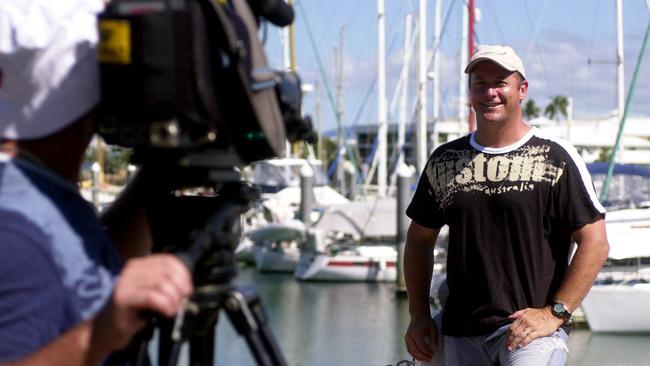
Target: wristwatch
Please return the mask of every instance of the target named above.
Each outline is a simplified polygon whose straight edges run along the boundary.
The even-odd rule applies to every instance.
[[[569,312],[565,305],[563,303],[555,302],[551,302],[550,305],[552,314],[556,317],[563,320],[565,322],[563,323],[567,323],[571,320],[572,316],[571,312]]]

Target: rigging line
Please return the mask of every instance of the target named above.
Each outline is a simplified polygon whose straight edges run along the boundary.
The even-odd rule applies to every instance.
[[[623,114],[620,122],[615,144],[612,149],[608,164],[607,176],[603,184],[603,187],[599,198],[602,202],[606,196],[607,197],[616,159],[616,154],[619,149],[624,130],[627,117],[632,101],[634,97],[634,93],[639,72],[643,61],[647,43],[650,36],[650,21],[649,21],[645,31],[643,40],[636,64],[625,100],[625,104]],[[649,5],[649,12],[650,10],[650,3]]]
[[[298,1],[297,3],[302,13],[302,17],[305,24],[312,49],[316,57],[317,62],[330,104],[336,119],[337,124],[337,128],[341,128],[342,121],[341,120],[340,115],[337,111],[336,105],[328,80],[326,73],[325,73],[321,58],[315,43],[312,31],[304,8],[302,5],[302,1]],[[328,177],[331,177],[332,173],[332,167],[336,167],[338,163],[338,157],[341,156],[337,154],[337,158],[332,163],[328,172]],[[344,141],[348,135],[348,128],[344,128]],[[395,38],[393,37],[389,46],[389,52],[392,47]],[[358,117],[363,109],[364,102],[357,115]],[[375,80],[373,80],[371,87],[374,88]],[[369,94],[370,92],[372,89],[369,89]],[[338,149],[343,147],[338,147]]]
[[[434,53],[440,46],[441,40],[442,40],[447,27],[448,22],[450,18],[451,12],[453,9],[454,0],[452,0],[448,5],[446,13],[441,26],[441,32],[440,37],[439,44],[435,45],[433,44],[434,40],[434,37],[432,33],[431,37],[431,41],[430,48]],[[428,63],[432,62],[432,58],[431,56]],[[435,29],[431,30],[435,32]]]
[[[501,27],[500,21],[498,16],[498,12],[493,2],[493,0],[488,0],[489,6],[490,4],[491,11],[494,15],[497,30],[501,40],[501,44],[505,44],[505,37],[503,31]]]
[[[390,36],[390,40],[388,49],[386,50],[386,54],[389,55],[392,49],[397,36],[398,36],[400,32],[397,27],[397,22],[401,19],[398,17],[393,17],[395,18],[391,18],[391,20],[389,24],[387,24],[389,32],[388,33]],[[399,8],[392,13],[396,13],[400,12],[400,11],[403,6],[403,2],[399,0],[398,5],[399,3]],[[386,11],[385,14],[387,14]]]
[[[402,88],[404,82],[408,83],[408,76],[406,73],[406,60],[403,60],[404,62],[399,74],[399,79],[397,85],[395,86],[393,94],[390,100],[388,114],[390,118],[394,118],[394,112],[397,105],[398,99],[397,97]],[[409,50],[413,50],[415,46],[419,32],[418,26],[412,31],[411,38],[408,42],[407,46]],[[408,61],[409,65],[412,58],[412,54]]]
[[[402,15],[405,13],[403,12],[404,2],[402,1],[398,1],[394,8],[389,12],[384,11],[386,12],[383,14],[397,14]],[[389,29],[391,30],[395,28],[395,23],[399,22],[402,18],[401,16],[397,16],[393,17],[391,15],[390,19],[391,17],[390,23],[387,23]]]
[[[338,30],[334,30],[333,27],[334,27],[334,23],[330,22],[325,22],[325,26],[326,30],[325,34],[330,34],[328,35],[336,34]],[[325,18],[331,14],[327,14],[325,16],[325,10],[324,12],[322,7],[321,5],[325,2],[316,1],[317,7],[320,9],[316,9],[316,14],[321,14]],[[298,4],[298,6],[302,7],[302,0],[296,0],[294,4],[294,8],[295,8],[295,4]],[[303,9],[303,14],[307,12]],[[321,35],[320,33],[319,36]]]
[[[340,115],[337,110],[336,103],[333,96],[328,80],[327,74],[325,72],[320,55],[317,48],[314,40],[313,35],[309,22],[307,18],[307,14],[302,5],[302,1],[298,1],[297,4],[301,11],[303,16],[299,18],[302,18],[305,25],[308,35],[312,49],[316,57],[317,62],[323,83],[325,87],[329,102],[335,117],[337,123],[337,127],[340,128],[341,126],[341,120]]]
[[[345,142],[350,133],[351,128],[356,126],[362,115],[364,111],[368,101],[374,89],[377,82],[377,76],[376,74],[370,85],[350,126],[343,128],[344,146],[345,147]],[[332,177],[331,176],[338,163],[339,155],[338,153],[336,157],[330,166],[328,170],[328,177]],[[391,52],[397,38],[397,34],[394,34],[389,44],[387,52]],[[338,151],[343,147],[338,147],[337,151]]]
[[[417,101],[414,101],[410,109],[410,114],[407,120],[411,122],[406,126],[408,127],[405,133],[405,140],[409,140],[413,136],[414,130],[416,126],[415,120],[415,116],[416,110],[418,106]],[[400,151],[396,151],[398,155],[397,156],[395,164],[399,163],[400,159],[400,156],[402,156],[402,161],[405,161],[406,157],[406,144],[404,144]],[[393,187],[396,180],[397,170],[398,167],[395,165],[394,169],[391,175],[391,181],[390,186]],[[393,159],[393,157],[390,158]]]
[[[588,57],[588,67],[587,74],[588,78],[587,99],[587,106],[588,110],[591,110],[592,84],[591,71],[592,71],[591,64],[590,60],[591,60],[594,41],[596,29],[598,22],[596,21],[598,18],[600,7],[600,0],[597,0],[595,9],[595,13],[593,19],[594,20],[592,29],[591,38],[589,44],[589,48],[587,53]]]
[[[536,38],[535,31],[534,30],[533,39],[531,42],[535,51],[538,56],[542,71],[545,83],[545,87],[550,97],[554,95],[550,85],[549,80],[544,62],[542,56],[535,38]],[[533,22],[531,18],[530,12],[527,5],[527,1],[522,1],[528,21],[529,27]],[[547,0],[543,3],[547,5]],[[544,4],[544,8],[547,6]],[[542,24],[539,21],[538,24]],[[542,17],[538,18],[541,20]]]
[[[354,17],[355,19],[358,10],[359,8],[360,2],[363,0],[357,0],[349,15],[348,19],[344,24],[349,27],[349,26],[352,21]]]
[[[431,52],[428,57],[426,64],[426,70],[428,70],[432,67],[433,57],[436,52],[440,46],[446,30],[447,28],[448,22],[450,18],[451,12],[453,9],[452,5],[454,4],[454,0],[452,0],[448,5],[447,11],[444,19],[441,26],[441,32],[439,37],[438,44],[434,45],[430,45]],[[419,23],[414,33],[416,32],[419,33],[420,25],[419,27]],[[432,44],[434,37],[432,37]]]
[[[390,176],[390,183],[388,186],[389,192],[395,189],[395,184],[397,181],[397,171],[401,162],[406,162],[406,142],[401,149],[394,148],[391,157],[391,163],[393,167],[393,171]],[[415,113],[417,106],[417,102],[413,101],[411,109],[411,113],[409,116],[408,120],[412,122],[408,124],[408,130],[404,132],[404,136],[412,137],[413,133],[413,129],[415,128]]]
[[[593,19],[594,20],[591,35],[588,52],[587,52],[589,60],[590,58],[591,60],[593,46],[595,35],[596,29],[598,22],[596,21],[598,18],[600,7],[600,0],[596,1],[595,13]]]
[[[405,130],[405,136],[410,136],[415,125],[415,115],[417,107],[417,101],[413,101],[408,109],[409,110],[409,114],[405,120],[409,123],[404,126],[409,128]],[[400,156],[406,148],[406,140],[404,144],[400,149],[394,148],[389,160],[394,168],[393,172],[391,175],[391,185],[393,185],[393,177],[397,172],[397,165],[396,165],[399,161]]]
[[[416,11],[417,7],[414,1],[415,0],[408,0],[408,3],[410,7],[410,10],[408,12],[412,13]]]
[[[532,34],[532,38],[529,45],[527,51],[526,49],[525,57],[528,59],[533,48],[534,44],[536,44],[539,33],[541,26],[542,20],[544,19],[544,15],[548,4],[548,0],[545,0],[542,5],[542,9],[537,18],[535,24]],[[532,24],[532,20],[530,16],[530,12],[526,1],[523,1],[527,17]]]
[[[568,96],[572,96],[577,94],[576,91],[580,84],[579,79],[579,72],[571,73],[570,78],[563,78],[562,80],[568,91]],[[578,19],[579,14],[578,13],[580,6],[577,0],[574,4],[574,9],[572,15],[572,19]],[[584,47],[582,41],[579,45]],[[572,108],[574,106],[566,106]],[[582,54],[582,52],[579,53]],[[577,48],[580,46],[576,47]],[[568,114],[567,117],[568,119]]]

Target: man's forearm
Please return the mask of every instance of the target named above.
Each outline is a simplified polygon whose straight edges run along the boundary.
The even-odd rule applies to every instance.
[[[433,268],[433,251],[434,245],[431,243],[416,243],[407,240],[405,247],[404,260],[404,271],[409,303],[409,312],[413,318],[424,316],[430,316],[429,297],[430,287]]]
[[[554,300],[564,303],[570,311],[575,310],[589,291],[600,269],[607,258],[609,247],[606,241],[598,243],[584,243],[579,246],[570,264],[566,277],[556,294]]]
[[[561,302],[571,311],[575,310],[580,304],[591,288],[598,273],[608,257],[609,247],[605,230],[605,224],[603,219],[587,225],[577,233],[576,240],[578,247],[572,259],[564,281],[555,295],[554,300]]]

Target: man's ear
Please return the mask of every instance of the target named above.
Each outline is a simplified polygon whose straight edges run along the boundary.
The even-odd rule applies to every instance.
[[[519,97],[520,103],[526,98],[527,94],[528,86],[528,82],[527,80],[523,80],[521,83],[520,88],[519,86],[520,95]]]

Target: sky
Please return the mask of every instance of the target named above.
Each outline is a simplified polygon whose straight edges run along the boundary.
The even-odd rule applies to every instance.
[[[480,14],[475,32],[477,44],[505,44],[513,47],[523,60],[529,82],[528,99],[532,99],[543,109],[553,95],[572,97],[574,118],[607,118],[617,108],[615,0],[474,0]],[[377,0],[294,0],[296,68],[304,84],[319,85],[316,90],[303,96],[303,113],[312,115],[322,131],[336,129],[335,107],[336,93],[335,67],[336,48],[343,44],[343,126],[374,124],[377,120],[377,89],[373,84],[377,76]],[[461,25],[463,0],[441,0],[442,17],[441,64],[441,118],[456,118],[458,114],[458,101],[460,86]],[[406,15],[410,13],[417,19],[418,0],[385,0],[386,48],[386,93],[389,105],[403,64]],[[623,0],[625,88],[627,94],[650,18],[649,0]],[[646,49],[628,116],[650,116],[650,49]],[[274,68],[283,68],[281,33],[279,29],[269,25],[266,31],[266,49],[269,62]],[[427,0],[427,43],[432,49],[434,24],[434,0]],[[410,103],[414,101],[413,93],[417,76],[415,64],[411,64],[409,81]],[[432,83],[428,83],[428,115],[432,116],[431,105]],[[399,111],[389,109],[389,121],[396,121]],[[320,101],[320,114],[316,110],[316,100]]]

